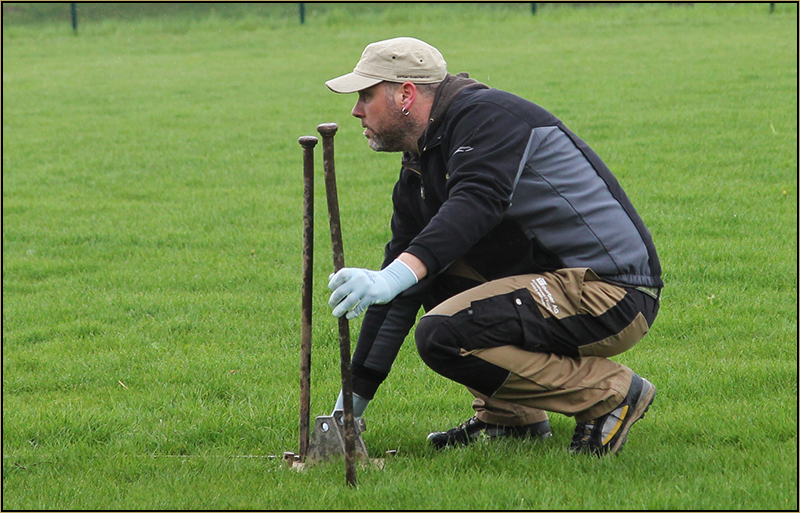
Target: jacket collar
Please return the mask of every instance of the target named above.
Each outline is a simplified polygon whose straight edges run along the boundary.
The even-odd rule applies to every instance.
[[[426,129],[423,133],[418,143],[419,148],[423,151],[428,143],[430,143],[444,120],[447,111],[452,102],[458,94],[467,89],[488,89],[488,86],[470,78],[468,73],[464,72],[456,75],[447,74],[445,78],[437,89],[435,94],[428,125]]]
[[[489,87],[469,77],[469,73],[463,72],[456,75],[447,74],[445,78],[437,89],[435,94],[428,125],[418,141],[419,153],[409,152],[403,152],[402,165],[420,175],[419,155],[433,143],[438,141],[437,132],[444,120],[447,110],[456,96],[466,89],[488,89]]]

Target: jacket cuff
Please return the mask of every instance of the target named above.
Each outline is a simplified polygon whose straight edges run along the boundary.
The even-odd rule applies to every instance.
[[[377,390],[388,375],[365,367],[356,363],[352,363],[351,368],[353,379],[353,392],[365,399],[372,400]]]
[[[437,275],[441,271],[439,259],[430,251],[425,248],[413,244],[404,251],[420,259],[426,267],[428,275],[433,276]]]

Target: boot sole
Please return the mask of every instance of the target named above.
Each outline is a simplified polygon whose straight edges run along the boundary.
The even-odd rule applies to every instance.
[[[486,436],[491,440],[497,440],[505,438],[526,439],[530,439],[536,441],[550,438],[552,434],[548,423],[547,431],[526,432],[520,433],[506,433],[500,432],[495,428],[485,428],[472,434],[474,436],[468,436],[466,441],[460,438],[447,438],[446,432],[436,432],[428,435],[427,440],[435,449],[440,450],[449,447],[453,447],[466,446],[476,442],[481,436]],[[433,441],[437,439],[445,441]]]

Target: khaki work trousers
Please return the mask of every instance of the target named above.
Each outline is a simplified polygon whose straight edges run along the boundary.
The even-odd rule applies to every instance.
[[[560,270],[556,272],[516,276],[487,282],[444,301],[425,315],[417,326],[417,346],[423,360],[437,372],[466,386],[475,397],[473,405],[479,419],[487,423],[507,425],[522,425],[546,420],[548,411],[575,417],[578,422],[594,419],[611,411],[624,400],[634,374],[630,368],[609,359],[631,348],[647,334],[658,310],[658,299],[642,291],[605,282],[588,268]]]

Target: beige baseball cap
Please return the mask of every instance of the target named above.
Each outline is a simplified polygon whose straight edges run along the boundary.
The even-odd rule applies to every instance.
[[[353,72],[330,80],[325,83],[332,91],[343,94],[357,92],[384,81],[395,82],[404,82],[408,81],[418,84],[440,83],[447,75],[446,63],[441,53],[434,47],[418,39],[407,37],[399,37],[373,43],[367,46]]]

